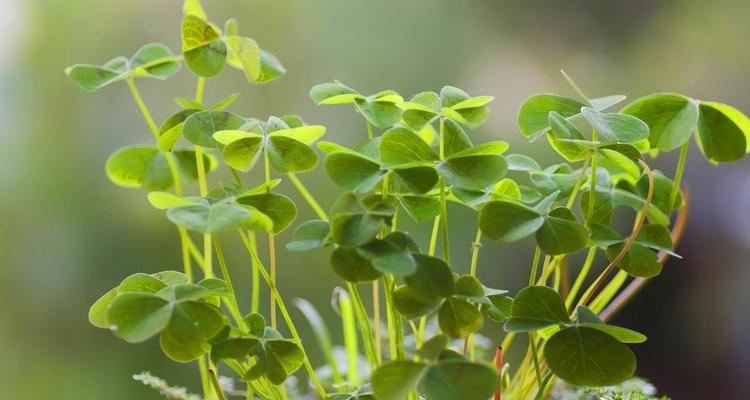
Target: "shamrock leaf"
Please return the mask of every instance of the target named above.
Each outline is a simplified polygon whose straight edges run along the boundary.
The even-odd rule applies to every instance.
[[[397,105],[404,100],[397,92],[391,90],[387,90],[368,96],[361,95],[360,93],[338,81],[331,83],[325,83],[314,86],[310,92],[310,97],[317,105],[336,104],[354,104],[356,110],[363,115],[368,122],[374,126],[380,128],[387,128],[393,125],[399,121],[401,117],[401,111]]]
[[[135,145],[124,147],[118,150],[109,157],[106,163],[105,168],[107,175],[112,182],[120,186],[128,188],[141,188],[153,190],[162,190],[170,188],[174,184],[171,170],[164,153],[155,147],[146,145]],[[195,159],[195,152],[191,150],[178,150],[173,153],[181,177],[188,179],[196,179],[198,175]],[[215,158],[208,154],[204,154],[204,161],[205,171],[208,172],[216,168],[217,164]]]
[[[511,332],[515,331],[528,332],[535,331],[552,326],[570,322],[566,308],[562,298],[555,290],[544,286],[532,286],[523,289],[517,294],[513,301],[512,309],[510,318],[505,323],[505,330]]]

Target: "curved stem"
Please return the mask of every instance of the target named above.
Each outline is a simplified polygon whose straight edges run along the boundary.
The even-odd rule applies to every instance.
[[[654,180],[653,173],[646,163],[640,159],[640,163],[644,169],[648,176],[649,186],[647,197],[645,201],[643,210],[639,214],[638,219],[632,233],[621,250],[594,282],[588,289],[579,303],[579,305],[586,305],[593,295],[596,290],[601,286],[608,275],[614,269],[630,248],[634,242],[645,220],[649,206],[650,206],[654,189]]]
[[[259,311],[260,293],[260,275],[258,269],[258,265],[254,257],[251,260],[252,285],[251,302],[251,312],[255,313]],[[257,253],[257,246],[256,239],[254,231],[250,230],[248,231],[249,241],[250,245],[254,253]]]
[[[375,352],[373,338],[371,323],[367,315],[365,307],[356,284],[347,281],[347,286],[354,302],[355,308],[355,314],[358,320],[359,325],[366,354],[371,367],[373,369],[378,366],[377,356]]]
[[[605,309],[599,316],[605,322],[609,320],[634,298],[636,294],[646,286],[650,279],[639,277],[632,281]],[[674,248],[680,241],[684,232],[689,212],[689,194],[686,188],[683,192],[684,205],[678,214],[672,233],[672,238]],[[659,253],[659,263],[664,264],[668,259],[670,254],[664,253]]]
[[[208,369],[205,356],[200,356],[198,359],[199,369],[201,377],[202,388],[204,395],[204,399],[208,400],[212,399],[212,393],[210,379],[208,373]]]
[[[585,160],[578,178],[575,184],[572,192],[570,196],[566,205],[566,208],[570,209],[571,208],[584,181],[588,167],[592,159],[592,155],[591,152]]]
[[[209,372],[210,380],[214,388],[219,400],[226,400],[220,384],[217,377],[215,372],[214,369],[209,369]]]
[[[529,342],[530,350],[532,355],[532,359],[540,393],[541,391],[542,393],[544,385],[543,378],[541,374],[540,364],[534,339],[533,333],[529,333]]]
[[[283,299],[274,283],[257,255],[253,250],[246,236],[242,230],[237,230],[247,250],[252,258],[255,259],[258,266],[258,270],[273,294],[278,305],[280,311],[293,337],[297,342],[304,355],[304,365],[307,372],[320,395],[325,399],[328,395],[320,382],[315,372],[304,348],[304,345],[283,301]]]

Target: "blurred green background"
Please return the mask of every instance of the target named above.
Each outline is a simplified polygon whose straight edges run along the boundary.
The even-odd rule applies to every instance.
[[[175,364],[162,355],[155,340],[135,347],[87,324],[87,308],[101,294],[128,274],[180,268],[177,235],[162,213],[149,207],[142,191],[121,189],[109,183],[102,168],[109,154],[122,145],[150,140],[150,133],[122,82],[90,96],[71,85],[62,69],[74,63],[101,63],[117,55],[130,55],[145,42],[160,41],[178,50],[181,1],[1,0],[0,13],[3,36],[0,46],[0,145],[0,219],[0,399],[158,399],[157,395],[129,378],[144,369],[196,390],[196,366]],[[315,107],[306,93],[316,83],[338,79],[368,94],[388,87],[406,95],[451,84],[476,94],[497,96],[489,122],[471,134],[478,140],[508,140],[513,152],[528,152],[548,164],[561,161],[540,142],[532,146],[519,133],[514,119],[525,97],[540,91],[571,94],[557,70],[564,67],[590,95],[627,94],[631,99],[656,91],[677,91],[700,99],[724,101],[750,112],[749,2],[745,0],[514,1],[380,0],[376,1],[208,0],[205,5],[214,22],[237,17],[242,31],[280,58],[290,72],[277,82],[251,88],[239,71],[229,70],[207,84],[207,101],[215,101],[234,91],[242,94],[233,109],[248,116],[294,113],[328,127],[328,139],[352,146],[365,136],[364,123],[347,107]],[[686,174],[692,204],[687,233],[678,250],[686,260],[671,260],[663,273],[614,321],[646,333],[650,341],[633,347],[639,359],[638,372],[676,399],[750,399],[747,380],[750,369],[750,268],[745,260],[750,254],[750,160],[712,167],[692,147]],[[327,266],[326,251],[301,256],[280,252],[280,287],[284,296],[308,298],[333,322],[329,296],[339,282]],[[479,274],[491,286],[515,290],[524,285],[532,243],[514,245],[485,244],[480,253]],[[160,122],[176,109],[172,96],[192,96],[195,80],[186,69],[169,82],[139,81],[145,99]],[[466,270],[476,223],[469,213],[456,206],[451,210],[453,247],[458,270]],[[334,198],[333,187],[320,170],[301,177],[326,204]],[[230,253],[237,284],[248,291],[247,260],[238,250]],[[652,163],[672,175],[675,156],[667,154]],[[501,330],[494,324],[483,332],[497,341]],[[300,221],[314,216],[302,202]],[[429,226],[409,226],[414,234],[428,232]],[[286,182],[280,189],[297,196]],[[288,231],[277,242],[289,241]]]

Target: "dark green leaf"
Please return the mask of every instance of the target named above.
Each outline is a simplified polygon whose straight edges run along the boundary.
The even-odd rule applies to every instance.
[[[507,320],[504,327],[506,331],[534,331],[558,324],[570,322],[564,302],[559,293],[549,287],[541,286],[532,286],[523,289],[517,294],[513,302],[511,318]]]
[[[434,257],[415,253],[413,256],[416,262],[417,266],[415,273],[404,278],[405,282],[415,296],[423,301],[428,302],[451,296],[455,290],[455,283],[449,266],[441,259]]]
[[[306,251],[321,248],[324,246],[330,233],[330,226],[329,222],[321,220],[311,220],[303,223],[298,226],[294,233],[293,241],[288,243],[286,247],[291,251]]]
[[[615,142],[636,142],[645,139],[649,137],[649,129],[646,123],[635,117],[629,115],[612,113],[602,113],[588,107],[583,107],[581,110],[582,114],[594,130],[597,130],[600,137],[606,141]]]
[[[324,165],[329,176],[334,183],[343,188],[359,192],[367,192],[380,182],[385,172],[381,170],[378,163],[355,153],[335,152],[330,154],[326,157]]]
[[[412,291],[407,285],[396,288],[393,294],[393,303],[396,310],[403,316],[408,319],[411,319],[423,316],[428,314],[437,308],[440,304],[441,300],[423,301],[416,297]]]
[[[608,334],[589,327],[568,327],[558,332],[551,337],[544,347],[544,356],[553,372],[559,377],[569,383],[578,386],[604,386],[617,384],[631,376],[635,372],[636,361],[632,352],[623,344]]]
[[[335,273],[341,278],[349,282],[358,282],[371,281],[379,278],[383,274],[374,268],[370,262],[358,253],[357,249],[339,247],[332,252],[330,258],[330,263]]]
[[[616,266],[633,276],[649,278],[659,275],[662,269],[662,265],[658,261],[658,257],[656,253],[648,248],[634,242]],[[618,243],[608,247],[606,251],[607,257],[611,262],[617,256],[624,247],[624,243]]]
[[[369,242],[377,236],[383,224],[381,219],[372,215],[358,213],[356,214],[343,214],[334,216],[332,222],[332,233],[334,241],[339,245],[343,247],[355,247],[363,245]]]
[[[579,250],[585,247],[588,237],[588,233],[585,227],[579,224],[572,212],[568,209],[564,207],[559,207],[552,210],[546,217],[544,223],[536,233],[536,239],[540,247],[546,254],[555,255],[571,253]]]
[[[465,300],[458,298],[448,298],[441,306],[439,312],[439,324],[441,331],[453,337],[464,337],[481,329],[483,322],[482,316],[477,306]]]
[[[737,160],[743,157],[747,151],[748,145],[747,137],[750,133],[750,126],[746,116],[732,107],[717,102],[699,102],[699,109],[700,113],[698,121],[698,144],[707,159],[714,162],[728,162]]]
[[[663,93],[646,96],[636,100],[625,107],[621,112],[639,118],[647,124],[650,130],[649,141],[651,147],[664,151],[671,151],[681,146],[689,139],[698,120],[698,106],[692,99],[678,94],[668,93]]]
[[[539,94],[531,97],[526,100],[521,107],[518,117],[518,124],[521,131],[531,142],[550,130],[548,116],[551,111],[555,111],[564,118],[570,118],[581,113],[581,109],[585,105],[575,100],[551,94]]]
[[[142,342],[162,331],[169,323],[172,312],[172,305],[166,300],[153,294],[137,292],[128,292],[117,295],[110,304],[107,319],[110,327],[116,335],[132,343]]]
[[[278,234],[288,227],[296,217],[297,211],[295,204],[287,197],[279,194],[269,193],[264,194],[250,195],[237,198],[237,202],[243,205],[253,207],[270,218],[273,222],[273,233]]]
[[[461,359],[442,361],[429,367],[422,378],[419,384],[420,391],[428,398],[432,400],[485,400],[491,397],[495,391],[498,384],[498,371],[490,366]]]
[[[491,201],[481,210],[479,220],[480,228],[485,235],[493,240],[507,242],[518,240],[528,236],[535,232],[541,227],[544,222],[544,217],[537,211],[522,204],[508,201]]]
[[[227,130],[237,130],[245,124],[245,119],[234,113],[226,111],[202,111],[193,114],[185,120],[182,132],[186,139],[194,144],[206,147],[218,147],[218,142],[212,137],[216,132]]]
[[[427,364],[408,361],[396,360],[398,361],[392,361],[381,366],[374,371],[372,377],[372,388],[378,400],[402,400],[406,399],[409,393],[415,389],[426,369]]]

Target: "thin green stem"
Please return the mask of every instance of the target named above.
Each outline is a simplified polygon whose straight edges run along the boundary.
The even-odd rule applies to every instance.
[[[539,388],[539,392],[543,392],[544,385],[543,378],[541,374],[540,364],[534,339],[533,333],[529,333],[529,344],[532,355],[532,358]]]
[[[564,78],[567,82],[580,97],[590,105],[591,105],[589,99],[579,87],[572,79],[564,70],[560,70],[560,71]]]
[[[395,289],[395,279],[389,275],[385,275],[384,277],[386,297],[386,301],[388,305],[388,310],[392,320],[393,330],[393,343],[392,348],[395,352],[391,353],[391,360],[400,359],[405,359],[405,356],[403,348],[404,337],[403,336],[403,327],[402,320],[400,315],[393,306],[393,293]]]
[[[214,388],[219,400],[226,400],[215,372],[212,368],[209,371],[210,380]]]
[[[204,395],[204,399],[208,400],[212,399],[212,393],[210,379],[208,374],[208,370],[206,360],[206,356],[200,356],[198,359],[199,369],[201,377],[202,387]]]
[[[352,295],[343,290],[337,288],[336,292],[339,310],[342,321],[342,327],[347,358],[347,378],[350,384],[357,387],[359,383],[358,368],[358,356],[359,352],[358,348],[357,331],[355,321],[355,308],[352,303],[351,299]]]
[[[432,232],[430,241],[428,249],[428,255],[434,256],[436,248],[437,239],[439,231],[440,225],[440,220],[441,222],[440,216],[436,216],[434,220]]]
[[[596,252],[596,247],[591,247],[588,252],[586,258],[582,267],[565,301],[566,308],[571,311],[571,307],[574,302],[577,295],[583,283],[589,272],[595,258]]]
[[[570,209],[573,205],[574,202],[580,189],[583,184],[586,174],[587,170],[592,158],[592,154],[590,154],[585,160],[578,178],[575,184],[572,192],[570,196],[566,205],[566,208]]]
[[[329,219],[326,213],[323,209],[303,184],[294,173],[290,172],[288,176],[290,180],[294,185],[299,192],[304,198],[313,210],[321,220],[328,221]]]
[[[237,326],[243,331],[247,331],[247,327],[241,313],[233,284],[228,269],[218,237],[214,237],[213,240],[216,252],[216,256],[222,273],[222,276],[227,285],[230,297],[228,306]]]
[[[378,366],[378,361],[374,346],[372,327],[363,302],[356,284],[347,281],[347,286],[352,296],[355,308],[355,313],[359,324],[366,355],[372,369]]]
[[[251,312],[256,313],[259,311],[260,293],[260,276],[257,263],[254,257],[251,261],[252,275],[252,282],[251,305]],[[250,245],[253,250],[253,252],[257,254],[257,246],[256,239],[254,231],[250,230],[248,231],[249,241]]]
[[[373,139],[373,130],[372,125],[368,120],[367,125],[368,139]]]
[[[443,254],[443,260],[450,266],[450,253],[449,244],[447,210],[447,199],[445,182],[441,177],[440,182],[440,213],[442,232]],[[440,161],[444,160],[445,147],[444,140],[444,119],[442,116],[439,120],[439,149]]]
[[[539,246],[536,246],[532,263],[531,270],[529,278],[529,286],[533,286],[535,283],[536,278],[537,274],[538,266],[541,256],[541,250]]]
[[[198,77],[195,96],[195,101],[198,103],[202,104],[203,102],[203,96],[205,85],[205,78],[201,77]]]
[[[472,251],[470,267],[470,275],[475,277],[477,272],[478,254],[481,247],[481,235],[482,237],[481,229],[477,228],[477,231],[474,242],[472,244]]]
[[[238,230],[240,236],[247,250],[252,258],[255,259],[258,266],[258,270],[273,294],[278,305],[280,311],[293,337],[298,343],[304,355],[304,366],[313,383],[320,394],[323,398],[327,398],[327,394],[320,382],[314,370],[305,350],[300,336],[291,318],[280,294],[276,286],[260,260],[250,244],[246,236],[242,230]]]
[[[591,167],[589,193],[589,200],[587,214],[587,220],[586,225],[589,226],[591,221],[594,214],[594,208],[596,200],[597,176],[597,156],[596,152],[592,152],[591,157]],[[597,131],[593,130],[592,140],[595,141],[597,140]]]
[[[680,186],[681,184],[689,148],[689,141],[686,141],[681,148],[678,162],[675,173],[674,180],[670,194],[670,201],[668,205],[668,210],[664,210],[669,215],[673,209],[675,202],[680,191]]]

